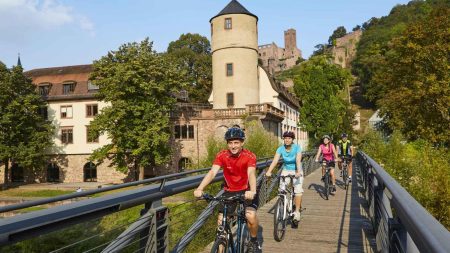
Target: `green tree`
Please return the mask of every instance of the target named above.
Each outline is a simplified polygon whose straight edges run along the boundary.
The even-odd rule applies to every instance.
[[[152,49],[152,43],[148,38],[138,43],[134,42],[122,45],[117,51],[112,51],[100,59],[94,62],[91,77],[94,84],[99,86],[98,98],[108,104],[91,123],[92,133],[101,134],[106,133],[112,142],[94,151],[90,159],[102,161],[106,158],[112,159],[112,163],[121,171],[126,172],[130,163],[139,164],[141,169],[145,166],[150,166],[163,163],[168,159],[170,152],[168,143],[171,132],[169,128],[169,113],[176,103],[175,95],[183,86],[183,71],[178,70],[176,65],[164,55],[158,54]],[[142,171],[139,178],[143,177]]]
[[[450,144],[450,64],[449,46],[450,42],[450,8],[437,8],[423,20],[410,24],[401,36],[393,39],[389,45],[389,52],[385,57],[385,63],[382,68],[383,72],[376,72],[373,80],[381,85],[385,93],[378,103],[380,107],[381,115],[386,117],[386,122],[391,129],[398,129],[411,141],[419,138],[426,139],[433,143]]]
[[[352,114],[347,112],[348,104],[338,95],[352,80],[350,73],[346,70],[335,64],[326,56],[315,56],[286,72],[281,75],[294,81],[294,89],[296,94],[300,99],[301,106],[299,111],[300,115],[300,127],[308,132],[317,139],[324,134],[337,134],[344,131],[351,132],[351,127],[353,119]]]
[[[39,112],[47,109],[45,101],[36,93],[36,89],[31,80],[24,75],[22,67],[18,65],[9,70],[4,64],[0,62],[0,160],[5,165],[4,178],[4,184],[3,188],[6,189],[10,180],[9,176],[9,163],[13,162],[28,170],[35,170],[42,169],[45,160],[45,153],[52,145],[53,126]]]
[[[427,1],[412,1],[405,5],[398,5],[393,8],[388,16],[377,18],[373,17],[362,25],[364,31],[358,44],[355,59],[352,63],[352,73],[357,76],[359,85],[361,85],[364,95],[369,101],[374,103],[382,97],[387,89],[373,78],[378,73],[383,74],[384,70],[383,66],[386,64],[386,55],[390,52],[389,44],[392,39],[401,35],[405,30],[409,24],[425,19],[432,10],[438,8],[449,8],[450,2],[446,0],[429,0]]]
[[[198,34],[186,33],[188,34],[182,34],[179,39],[170,43],[167,50],[168,55],[172,57],[180,69],[184,70],[187,74],[185,77],[188,84],[185,89],[188,91],[189,99],[193,102],[198,102],[205,103],[207,102],[212,89],[212,65],[211,48],[209,40],[205,37]]]
[[[348,33],[347,32],[344,26],[339,26],[339,27],[335,29],[330,37],[329,36],[328,42],[329,46],[334,46],[336,43],[336,39],[344,36]]]

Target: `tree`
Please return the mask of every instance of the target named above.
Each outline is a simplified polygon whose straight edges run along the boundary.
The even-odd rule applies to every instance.
[[[6,189],[10,180],[9,175],[9,163],[15,163],[27,170],[41,169],[46,160],[45,153],[52,145],[53,126],[39,112],[47,109],[45,101],[36,93],[36,90],[30,79],[23,74],[23,70],[21,66],[16,66],[9,70],[1,61],[0,64],[0,158],[5,167],[3,188]]]
[[[386,122],[390,128],[399,130],[410,140],[422,138],[434,143],[450,144],[450,78],[449,67],[450,57],[449,53],[450,37],[450,8],[437,8],[424,19],[409,25],[402,35],[392,40],[389,44],[389,52],[386,56],[382,71],[375,73],[373,80],[378,83],[384,88],[385,93],[378,103],[382,117],[386,117]]]
[[[161,164],[168,160],[170,149],[168,143],[171,132],[169,126],[169,113],[177,102],[174,96],[184,85],[183,78],[184,72],[179,70],[176,65],[164,55],[155,53],[152,48],[152,43],[148,38],[138,43],[134,42],[122,45],[117,51],[112,51],[98,60],[94,61],[92,73],[90,77],[94,84],[99,86],[98,98],[109,104],[91,123],[92,134],[107,134],[111,142],[93,152],[91,159],[99,161],[110,158],[119,171],[126,172],[130,164],[139,165],[141,169],[145,166]],[[140,173],[140,178],[143,178],[143,173]]]
[[[352,81],[351,73],[337,65],[333,64],[327,56],[315,56],[288,71],[284,73],[286,78],[291,78],[294,82],[294,89],[296,94],[300,99],[301,106],[299,111],[300,115],[300,127],[314,136],[318,138],[324,134],[337,134],[344,131],[349,132],[352,130],[347,128],[352,126],[353,116],[347,112],[347,103],[337,95]]]
[[[324,55],[325,54],[330,54],[330,50],[328,45],[326,44],[318,44],[313,48],[316,48],[315,52],[314,50],[312,56]]]
[[[356,25],[352,30],[353,32],[356,31],[357,31],[362,29],[360,25]]]
[[[336,43],[336,39],[344,36],[348,33],[347,32],[344,26],[340,26],[334,30],[332,35],[329,37],[328,41],[328,45],[330,46],[334,46]]]
[[[449,8],[450,4],[447,0],[430,0],[426,1],[412,1],[406,5],[398,5],[393,8],[388,16],[377,18],[373,17],[362,25],[364,31],[358,44],[355,58],[352,62],[352,73],[357,76],[358,82],[361,86],[365,98],[374,103],[384,96],[386,90],[382,85],[373,78],[378,73],[383,74],[384,70],[383,66],[386,64],[386,55],[390,52],[389,44],[392,39],[400,36],[405,31],[409,24],[425,19],[433,9],[440,8]]]
[[[186,81],[189,85],[186,86],[186,90],[188,91],[190,100],[193,102],[197,102],[206,103],[210,95],[212,88],[212,65],[211,48],[209,40],[205,37],[198,34],[186,33],[188,34],[182,34],[179,39],[170,43],[167,50],[167,54],[176,62],[179,68],[187,72]]]

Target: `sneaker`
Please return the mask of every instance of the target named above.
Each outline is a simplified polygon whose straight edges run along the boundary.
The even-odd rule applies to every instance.
[[[300,212],[296,211],[298,212],[294,212],[293,220],[296,222],[300,221],[301,217],[301,216]]]
[[[344,176],[343,175],[343,171],[341,169],[340,173],[340,177]]]
[[[350,175],[348,178],[348,182],[351,183],[352,181],[352,179]]]
[[[260,251],[261,249],[261,248],[258,241],[254,241],[250,240],[248,243],[247,251],[245,252],[250,253],[256,253]]]
[[[336,192],[336,187],[337,186],[333,185],[332,190],[332,192]]]
[[[321,181],[324,181],[325,177],[323,175],[321,178]]]

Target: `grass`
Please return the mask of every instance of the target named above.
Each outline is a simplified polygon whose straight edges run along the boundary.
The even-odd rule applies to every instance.
[[[74,191],[62,190],[32,190],[16,188],[12,188],[14,189],[4,190],[6,191],[0,191],[0,197],[43,197],[41,198],[49,197],[53,197],[71,193],[75,192]]]

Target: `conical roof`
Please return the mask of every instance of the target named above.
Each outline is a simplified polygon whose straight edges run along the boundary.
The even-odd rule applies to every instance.
[[[232,0],[224,9],[215,16],[210,19],[210,23],[211,21],[211,20],[219,16],[230,14],[244,14],[249,15],[255,17],[258,21],[258,17],[250,12],[236,0]]]

